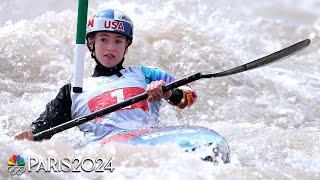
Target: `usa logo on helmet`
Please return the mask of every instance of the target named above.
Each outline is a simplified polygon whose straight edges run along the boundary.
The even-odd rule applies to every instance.
[[[111,28],[111,29],[115,30],[119,30],[124,32],[124,27],[123,22],[114,21],[110,20],[106,20],[104,24],[104,27],[107,29]]]

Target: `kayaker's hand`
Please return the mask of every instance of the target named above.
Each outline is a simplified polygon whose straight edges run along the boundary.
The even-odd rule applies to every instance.
[[[170,97],[172,94],[171,90],[168,91],[164,93],[163,92],[162,88],[165,84],[166,83],[162,80],[158,81],[154,81],[151,83],[147,85],[146,92],[147,92],[149,96],[148,97],[148,101],[158,101],[162,99],[162,98],[166,99],[170,98]]]
[[[15,140],[23,140],[25,139],[30,140],[34,140],[34,135],[31,130],[25,130],[27,131],[23,131],[21,132],[16,134],[14,137]]]

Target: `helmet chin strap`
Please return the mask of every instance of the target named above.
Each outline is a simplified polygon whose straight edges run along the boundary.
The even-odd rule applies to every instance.
[[[91,53],[91,56],[95,61],[97,65],[96,66],[94,72],[92,76],[94,77],[103,76],[111,76],[115,74],[119,77],[123,76],[122,75],[120,72],[121,69],[124,69],[123,64],[124,60],[124,56],[122,59],[115,67],[110,68],[103,65],[97,60],[96,56]]]

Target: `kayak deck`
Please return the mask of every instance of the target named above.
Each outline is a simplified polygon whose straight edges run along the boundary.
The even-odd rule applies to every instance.
[[[131,131],[126,132],[106,137],[100,142],[103,144],[114,142],[121,143],[126,143],[134,145],[141,145],[141,144],[154,146],[155,145],[167,144],[170,143],[179,145],[183,149],[188,152],[198,151],[201,150],[201,151],[206,150],[204,156],[200,158],[206,161],[210,161],[217,162],[220,156],[224,163],[228,163],[230,160],[230,153],[228,144],[226,140],[216,132],[213,130],[205,127],[184,125],[185,126],[177,126],[155,127],[146,129]]]

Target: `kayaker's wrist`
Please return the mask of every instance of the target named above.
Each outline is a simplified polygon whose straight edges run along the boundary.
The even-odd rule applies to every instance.
[[[183,91],[179,89],[173,89],[171,92],[171,96],[167,99],[165,100],[170,104],[176,106],[180,103],[183,97]]]
[[[163,97],[166,101],[167,100],[172,96],[172,91],[170,90],[168,91],[163,93]]]

